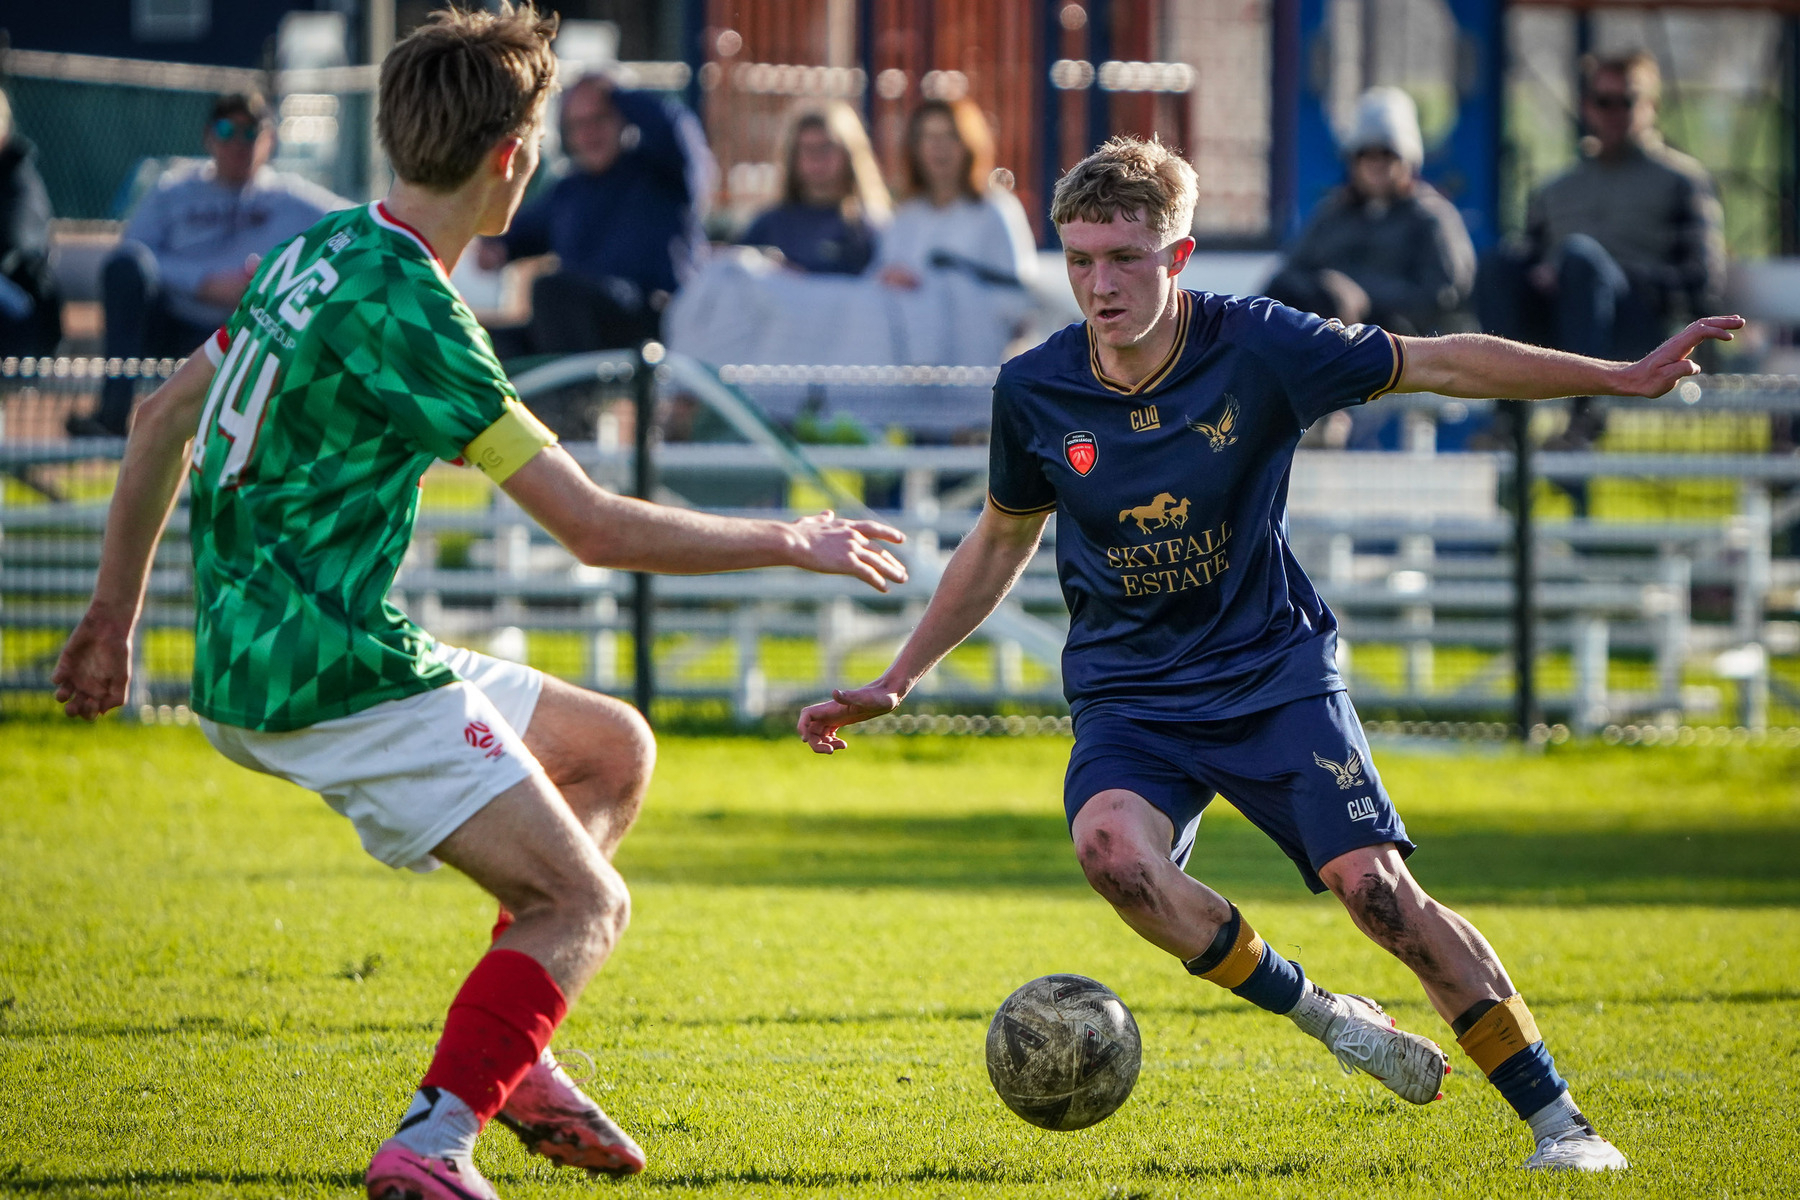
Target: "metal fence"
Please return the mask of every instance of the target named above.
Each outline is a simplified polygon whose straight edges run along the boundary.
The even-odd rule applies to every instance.
[[[656,580],[653,590],[630,575],[580,566],[479,474],[443,466],[426,474],[416,541],[397,582],[397,600],[433,633],[629,697],[645,662],[661,704],[751,723],[879,671],[922,610],[950,549],[971,528],[985,493],[985,446],[801,445],[761,416],[756,388],[829,382],[848,411],[859,378],[872,387],[969,387],[966,369],[710,368],[676,354],[650,366],[622,352],[566,358],[518,375],[517,384],[599,483],[621,491],[645,490],[636,445],[653,446],[655,499],[729,513],[781,516],[822,507],[875,512],[906,530],[913,581],[883,597],[849,580],[778,570]],[[1537,454],[1533,673],[1544,718],[1584,732],[1684,721],[1757,727],[1800,720],[1800,561],[1793,557],[1800,462],[1776,436],[1800,403],[1800,380],[1717,376],[1687,398],[1616,404],[1602,450]],[[1343,667],[1365,715],[1392,720],[1509,721],[1513,704],[1516,600],[1512,460],[1499,453],[1434,453],[1437,421],[1466,414],[1433,397],[1397,397],[1408,449],[1392,452],[1301,451],[1291,480],[1290,539],[1343,626]],[[62,419],[89,400],[104,372],[135,372],[148,387],[174,365],[63,359],[0,361],[0,712],[47,709],[48,671],[89,593],[120,442],[64,440]],[[1067,620],[1048,551],[1038,556],[1001,612],[927,680],[912,709],[996,717],[1063,712],[1057,657]],[[173,709],[186,699],[192,656],[191,586],[183,507],[159,551],[142,632],[132,704]],[[1585,492],[1586,516],[1571,516],[1570,488]],[[640,422],[634,396],[654,405]]]

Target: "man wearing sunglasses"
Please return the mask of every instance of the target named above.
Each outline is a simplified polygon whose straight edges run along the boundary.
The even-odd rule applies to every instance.
[[[1476,303],[1486,331],[1596,358],[1633,360],[1652,349],[1689,317],[1714,312],[1722,305],[1725,268],[1721,210],[1712,179],[1698,161],[1665,145],[1656,127],[1661,76],[1655,59],[1642,52],[1584,59],[1581,117],[1587,131],[1577,163],[1545,184],[1530,199],[1524,245],[1504,248],[1482,262]],[[1553,448],[1586,449],[1605,428],[1605,412],[1590,397],[1573,400],[1568,430],[1552,443]]]
[[[102,284],[105,320],[105,354],[109,357],[175,357],[187,354],[224,323],[236,306],[251,277],[252,260],[313,225],[328,212],[347,207],[348,202],[298,176],[273,170],[268,164],[276,141],[268,104],[253,92],[220,95],[212,105],[202,135],[209,162],[182,164],[165,173],[140,204],[125,228],[119,247],[103,267]],[[73,436],[116,437],[125,435],[133,400],[132,379],[106,380],[97,412],[70,417],[67,428]]]

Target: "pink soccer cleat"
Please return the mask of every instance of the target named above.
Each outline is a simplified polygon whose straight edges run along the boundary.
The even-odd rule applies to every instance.
[[[369,1200],[499,1200],[498,1194],[474,1166],[472,1159],[466,1156],[440,1157],[420,1155],[393,1138],[381,1143],[371,1162],[365,1181]]]
[[[593,1174],[628,1175],[642,1171],[646,1161],[643,1151],[573,1082],[548,1048],[516,1087],[496,1119],[517,1135],[527,1150],[562,1165],[580,1168]]]

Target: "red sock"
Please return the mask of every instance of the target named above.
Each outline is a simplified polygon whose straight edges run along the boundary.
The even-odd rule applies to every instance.
[[[496,942],[511,926],[516,918],[502,906],[498,911],[497,918],[492,931],[491,941]]]
[[[453,1000],[432,1062],[420,1086],[444,1088],[460,1099],[485,1123],[494,1116],[546,1046],[566,1013],[567,1004],[561,989],[536,960],[517,951],[496,948],[483,957]]]

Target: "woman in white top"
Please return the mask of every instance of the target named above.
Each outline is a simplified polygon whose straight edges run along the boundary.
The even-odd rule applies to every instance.
[[[1036,247],[1024,210],[1008,188],[995,183],[995,176],[1010,180],[1009,173],[994,171],[994,142],[986,121],[972,100],[927,100],[910,115],[906,133],[903,190],[906,200],[896,208],[891,224],[881,234],[873,272],[887,286],[911,294],[943,319],[928,322],[929,330],[919,330],[921,344],[909,348],[908,361],[995,365],[1031,303],[1027,289],[1035,277]]]

